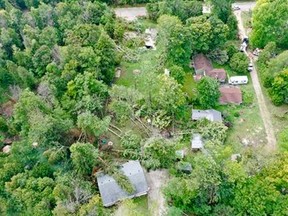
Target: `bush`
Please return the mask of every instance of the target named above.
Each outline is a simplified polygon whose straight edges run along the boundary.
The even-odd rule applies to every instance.
[[[230,65],[231,69],[240,74],[247,73],[248,71],[247,69],[249,64],[249,60],[247,56],[243,53],[241,52],[237,52],[239,53],[235,53],[230,60]]]
[[[243,104],[246,105],[251,105],[253,103],[254,97],[252,93],[247,91],[242,91],[243,95]]]
[[[232,58],[233,55],[238,52],[238,50],[234,43],[230,41],[228,41],[225,45],[224,47],[226,51],[229,58],[229,59]]]
[[[170,167],[176,158],[175,151],[175,144],[169,141],[162,138],[150,138],[150,139],[146,141],[145,145],[143,147],[143,165],[148,169],[166,168]]]
[[[2,132],[6,133],[8,131],[8,127],[4,118],[0,116],[0,132]]]
[[[218,64],[223,65],[229,60],[229,57],[226,50],[216,49],[212,51],[208,54],[208,56],[210,59]]]
[[[170,73],[173,78],[180,84],[183,84],[184,82],[185,72],[182,67],[175,65],[173,65],[173,66],[168,69],[170,69]]]

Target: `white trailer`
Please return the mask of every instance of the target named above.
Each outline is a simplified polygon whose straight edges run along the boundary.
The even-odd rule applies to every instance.
[[[228,83],[234,85],[247,84],[248,82],[248,77],[246,76],[233,76],[229,78]]]

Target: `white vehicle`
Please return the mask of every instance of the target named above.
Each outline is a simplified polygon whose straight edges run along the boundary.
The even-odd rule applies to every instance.
[[[245,42],[244,41],[241,45],[240,49],[238,49],[242,52],[246,51],[247,47],[247,43]]]
[[[251,72],[253,71],[253,65],[251,61],[248,66],[248,71]]]
[[[229,78],[228,83],[232,85],[234,85],[247,84],[248,82],[248,77],[246,76],[233,76]]]
[[[238,6],[233,6],[232,8],[234,11],[239,10],[240,10],[240,7]]]

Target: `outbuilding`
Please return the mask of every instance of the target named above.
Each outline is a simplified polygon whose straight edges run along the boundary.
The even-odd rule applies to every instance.
[[[193,151],[195,151],[200,150],[204,148],[204,144],[202,138],[202,136],[200,134],[196,133],[192,135],[194,136],[193,137],[191,141],[191,147]]]
[[[210,121],[215,121],[222,122],[222,116],[221,112],[218,111],[213,109],[208,110],[204,110],[192,109],[192,120],[196,121],[204,118],[208,119]]]

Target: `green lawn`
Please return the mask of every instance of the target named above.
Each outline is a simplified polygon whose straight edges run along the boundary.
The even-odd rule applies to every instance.
[[[245,92],[249,94],[254,98],[252,104],[248,105],[243,104],[239,106],[235,105],[223,105],[216,108],[224,114],[228,116],[228,119],[232,122],[233,126],[230,130],[229,128],[228,137],[226,143],[233,146],[235,149],[240,150],[243,144],[242,143],[245,138],[249,143],[253,145],[266,144],[266,135],[262,119],[260,113],[258,104],[254,89],[251,80],[250,76],[248,73],[249,84],[240,86],[242,93]]]
[[[196,83],[193,77],[192,73],[187,73],[184,80],[183,89],[184,92],[187,93],[188,97],[191,99],[196,97]]]
[[[120,66],[122,70],[122,72],[121,76],[116,82],[116,84],[121,85],[128,86],[126,87],[133,86],[135,80],[135,76],[133,73],[134,70],[140,70],[142,74],[143,72],[144,74],[147,70],[151,69],[157,65],[158,55],[159,51],[157,50],[147,50],[140,54],[140,58],[139,61],[135,62],[128,62],[123,61]]]
[[[116,206],[116,209],[113,215],[118,216],[147,216],[151,215],[148,210],[148,197],[146,196],[143,196],[129,200],[126,200],[120,203]]]

